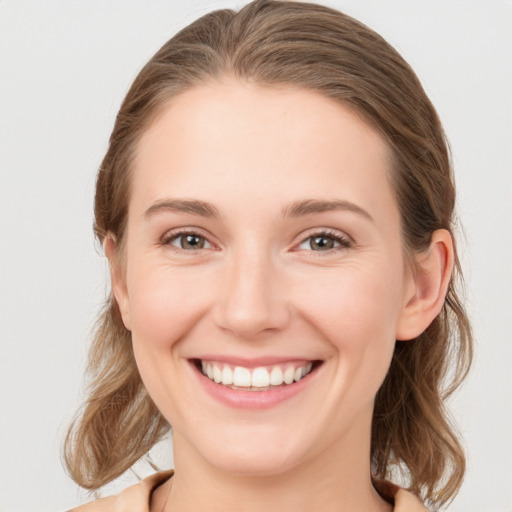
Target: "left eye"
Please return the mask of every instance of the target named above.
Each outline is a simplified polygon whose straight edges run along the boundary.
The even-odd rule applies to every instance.
[[[328,234],[317,234],[307,238],[299,245],[299,249],[317,251],[326,251],[340,247],[349,247],[349,242],[341,237]]]
[[[169,239],[167,243],[171,245],[179,248],[185,250],[194,250],[206,248],[211,248],[211,244],[209,243],[207,239],[202,236],[195,233],[181,233],[176,235]]]

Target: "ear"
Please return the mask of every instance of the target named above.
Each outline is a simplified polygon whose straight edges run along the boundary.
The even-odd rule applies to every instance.
[[[415,255],[415,267],[408,276],[409,282],[406,287],[407,291],[399,320],[397,324],[396,340],[410,340],[415,338],[425,331],[442,309],[453,269],[454,261],[454,251],[452,238],[448,230],[442,229],[433,233],[431,243],[427,250]]]
[[[109,263],[112,292],[114,296],[121,314],[122,319],[126,329],[131,330],[130,323],[130,317],[129,298],[126,284],[125,273],[119,252],[119,249],[114,235],[108,234],[104,241],[104,251]]]

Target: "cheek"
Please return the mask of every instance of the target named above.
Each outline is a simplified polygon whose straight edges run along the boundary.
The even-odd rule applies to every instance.
[[[179,273],[166,266],[153,264],[149,261],[133,271],[128,280],[128,289],[130,297],[130,313],[134,354],[142,381],[157,407],[171,424],[179,423],[181,409],[178,390],[183,390],[183,382],[180,378],[182,367],[180,341],[191,335],[207,309],[208,296],[201,291],[200,275],[189,275],[181,269]]]
[[[356,401],[372,401],[388,370],[395,344],[396,324],[402,299],[400,274],[387,276],[382,273],[378,279],[376,273],[367,273],[354,268],[354,271],[340,274],[316,283],[303,298],[301,310],[309,323],[313,324],[324,340],[333,348],[332,359],[336,364],[332,366],[338,385]]]
[[[300,308],[309,319],[313,323],[332,341],[341,340],[346,344],[360,346],[363,342],[372,343],[377,343],[379,339],[385,339],[394,338],[397,321],[402,301],[401,284],[402,283],[400,274],[368,272],[360,268],[356,268],[340,273],[334,272],[330,275],[326,274],[322,279],[311,279],[312,286],[308,286],[307,293],[303,293]]]
[[[197,275],[192,275],[188,272],[174,271],[168,267],[147,265],[138,269],[129,282],[130,308],[130,315],[132,326],[132,334],[137,343],[143,343],[148,350],[167,350],[182,337],[191,332],[205,311],[210,300],[206,291],[208,289]]]

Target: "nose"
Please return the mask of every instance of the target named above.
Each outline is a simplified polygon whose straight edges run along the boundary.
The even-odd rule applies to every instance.
[[[249,340],[262,338],[285,328],[290,320],[290,310],[286,298],[286,294],[277,267],[273,265],[270,257],[264,255],[258,256],[247,256],[239,255],[226,265],[223,275],[223,280],[215,307],[215,321],[218,327],[241,339]]]

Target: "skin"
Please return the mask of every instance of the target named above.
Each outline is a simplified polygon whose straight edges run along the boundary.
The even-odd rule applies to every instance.
[[[389,182],[389,149],[380,134],[350,110],[314,92],[289,87],[269,88],[228,79],[196,87],[172,99],[139,141],[134,167],[126,237],[122,253],[111,236],[104,245],[111,264],[113,289],[127,328],[132,332],[134,352],[143,381],[153,401],[172,425],[176,474],[166,508],[178,512],[186,510],[223,510],[380,511],[392,509],[372,487],[370,476],[370,428],[375,395],[388,370],[396,339],[411,339],[420,334],[440,311],[453,263],[452,241],[447,231],[435,231],[429,251],[415,256],[417,271],[411,272],[402,246],[399,210]],[[323,361],[300,394],[264,410],[238,409],[217,402],[202,389],[189,359],[207,354],[252,358],[267,356]],[[172,199],[208,202],[218,211],[216,218],[160,206]],[[344,201],[343,207],[294,216],[282,214],[303,200]],[[169,488],[170,482],[155,491],[150,510],[161,511]],[[184,247],[180,229],[197,234],[202,249]],[[325,251],[311,245],[312,236],[323,235],[333,248]]]

